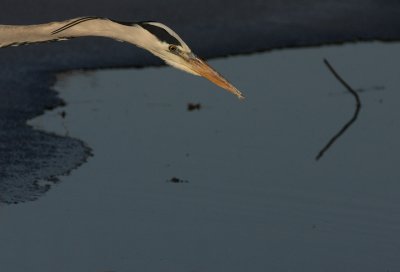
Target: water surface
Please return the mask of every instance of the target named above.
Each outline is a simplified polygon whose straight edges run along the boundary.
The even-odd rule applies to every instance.
[[[399,44],[368,43],[329,47],[289,50],[218,60],[209,62],[243,91],[247,99],[242,101],[202,79],[168,68],[152,68],[140,70],[110,70],[62,75],[55,87],[68,106],[49,112],[29,123],[36,128],[81,139],[91,147],[94,155],[88,162],[68,176],[61,177],[62,182],[38,201],[22,205],[2,207],[0,262],[6,271],[307,271],[396,271],[400,269],[399,169],[398,164],[399,136]],[[327,70],[322,61],[325,56],[348,83],[359,91],[363,104],[362,112],[356,123],[318,163],[314,159],[320,148],[350,118],[354,108],[354,100]],[[188,103],[200,103],[200,110],[187,111]],[[186,182],[170,182],[173,177]]]

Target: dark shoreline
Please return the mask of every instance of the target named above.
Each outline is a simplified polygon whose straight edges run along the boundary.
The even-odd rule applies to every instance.
[[[256,1],[243,3],[233,7],[227,0],[209,6],[197,3],[167,2],[173,6],[180,6],[180,11],[165,9],[165,2],[155,1],[148,2],[116,1],[109,3],[98,3],[69,1],[67,6],[46,0],[29,3],[21,1],[2,1],[1,24],[30,24],[58,20],[92,14],[128,21],[135,15],[135,19],[155,19],[166,23],[178,32],[200,56],[211,58],[241,54],[247,54],[281,48],[311,46],[349,42],[379,40],[393,41],[400,39],[400,4],[393,1],[371,1],[360,8],[358,1],[348,1],[344,4],[336,1],[326,1],[322,4],[317,1],[308,1],[300,5],[295,1],[283,1],[279,3],[260,3]],[[0,49],[0,61],[5,69],[0,70],[0,126],[0,203],[14,203],[35,200],[48,190],[50,186],[38,186],[38,180],[57,181],[57,176],[66,174],[86,161],[91,150],[80,140],[58,136],[34,130],[26,125],[26,121],[41,114],[47,109],[51,109],[63,105],[63,101],[49,88],[54,85],[56,72],[78,69],[92,69],[116,67],[144,67],[162,64],[159,60],[139,49],[134,48],[130,45],[99,38],[86,38],[66,42],[13,48]]]

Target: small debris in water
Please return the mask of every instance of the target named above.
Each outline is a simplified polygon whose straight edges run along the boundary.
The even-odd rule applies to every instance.
[[[188,111],[200,110],[201,108],[201,104],[199,103],[188,103],[187,108]]]
[[[381,85],[376,85],[378,86],[374,86],[373,89],[379,91],[385,90],[387,88],[385,86]]]
[[[167,182],[178,183],[188,183],[188,180],[184,180],[176,177],[172,177],[172,178],[167,181]]]
[[[66,116],[66,112],[65,111],[61,111],[59,114],[60,114],[60,116],[64,119]]]

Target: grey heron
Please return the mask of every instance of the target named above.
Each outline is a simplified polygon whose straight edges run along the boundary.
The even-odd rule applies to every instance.
[[[244,97],[241,92],[237,89],[203,60],[195,55],[184,41],[171,29],[162,23],[150,21],[143,22],[127,23],[115,21],[107,18],[97,17],[81,17],[64,21],[33,25],[0,25],[0,47],[16,46],[42,42],[68,40],[72,38],[88,36],[98,36],[111,38],[120,41],[131,43],[150,52],[163,60],[168,64],[176,68],[192,74],[206,78],[215,84],[234,94],[242,100]]]

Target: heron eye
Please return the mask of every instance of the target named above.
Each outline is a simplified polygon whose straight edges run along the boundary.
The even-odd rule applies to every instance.
[[[178,50],[177,46],[175,45],[170,45],[169,48],[170,51],[173,52],[177,52]]]

